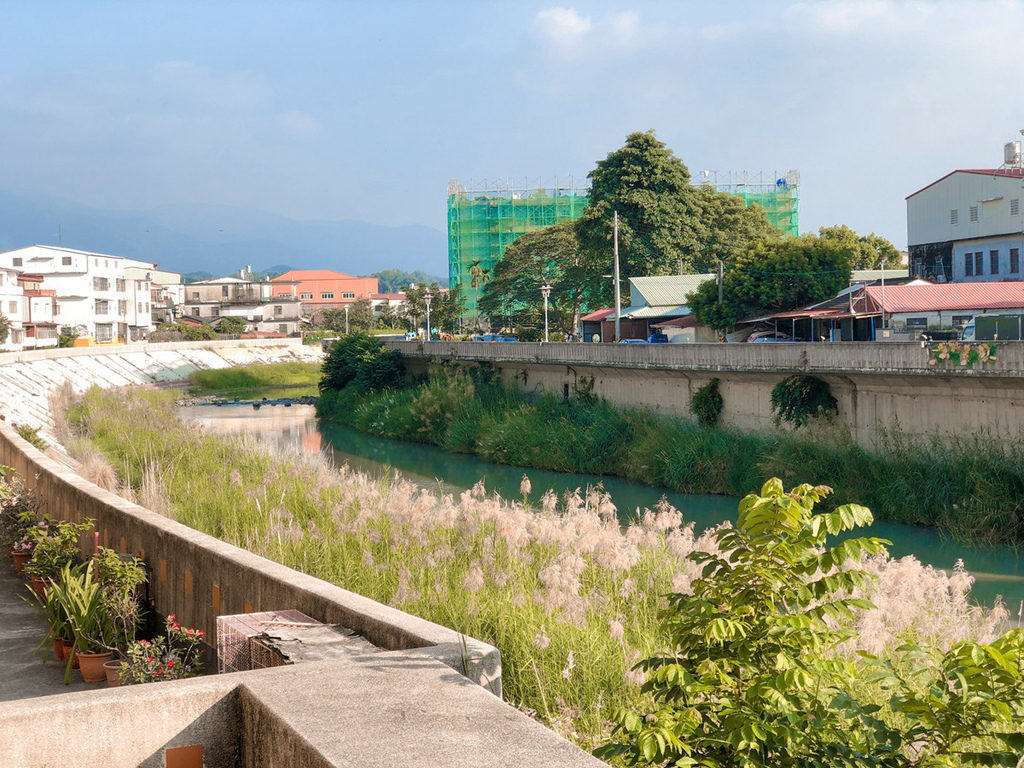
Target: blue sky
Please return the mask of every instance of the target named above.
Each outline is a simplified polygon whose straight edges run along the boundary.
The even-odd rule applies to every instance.
[[[378,224],[444,227],[447,180],[582,178],[631,131],[653,128],[696,175],[701,170],[802,173],[801,230],[844,222],[862,233],[874,231],[906,247],[905,196],[957,167],[998,167],[1004,142],[1019,137],[1024,70],[1024,4],[1016,0],[757,2],[387,2],[0,2],[4,44],[0,49],[0,187],[41,192],[101,208],[138,209],[178,203],[211,203],[268,210],[298,219],[357,219]]]

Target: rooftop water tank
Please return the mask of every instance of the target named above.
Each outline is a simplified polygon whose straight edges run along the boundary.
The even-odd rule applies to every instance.
[[[1021,141],[1013,141],[1005,144],[1004,147],[1004,164],[1009,165],[1021,165]]]

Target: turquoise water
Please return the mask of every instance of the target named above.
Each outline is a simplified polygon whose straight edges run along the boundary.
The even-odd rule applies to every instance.
[[[739,499],[718,496],[690,495],[613,477],[572,474],[490,464],[474,456],[446,453],[432,446],[373,437],[339,424],[318,424],[311,406],[274,407],[270,408],[195,406],[181,409],[183,417],[199,420],[216,432],[252,432],[276,444],[308,452],[329,450],[337,466],[345,464],[377,477],[396,470],[410,480],[423,486],[457,494],[483,480],[487,491],[511,499],[521,499],[520,484],[524,473],[530,478],[532,489],[529,500],[536,503],[548,488],[560,494],[600,484],[609,492],[623,522],[641,510],[653,507],[662,497],[682,512],[686,521],[694,521],[698,531],[735,517]],[[1024,567],[1017,551],[1008,547],[979,547],[941,538],[935,529],[879,522],[873,525],[868,534],[891,541],[890,552],[896,558],[912,555],[938,568],[951,569],[959,558],[977,580],[972,593],[977,601],[990,603],[1001,594],[1013,612],[1024,597]]]

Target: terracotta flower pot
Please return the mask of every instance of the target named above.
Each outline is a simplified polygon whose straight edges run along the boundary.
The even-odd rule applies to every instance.
[[[63,660],[66,662],[73,646],[73,641],[63,640],[62,641],[64,653],[63,654]],[[75,669],[80,669],[79,654],[75,653],[72,668]]]
[[[112,660],[104,663],[103,667],[105,671],[108,687],[118,687],[121,685],[119,677],[119,669],[122,663],[122,660]]]
[[[45,597],[46,589],[53,583],[52,579],[42,578],[44,577],[32,576],[32,582],[33,588],[40,597]]]
[[[11,553],[18,574],[23,574],[25,564],[32,558],[32,551],[25,552],[19,551]]]
[[[53,641],[53,651],[55,656],[58,661],[66,661],[67,658],[65,654],[64,646],[64,642],[62,638],[55,638]]]
[[[76,655],[78,659],[83,680],[88,683],[103,682],[107,680],[107,674],[104,668],[104,664],[112,659],[112,652],[106,652],[104,653],[80,653]]]

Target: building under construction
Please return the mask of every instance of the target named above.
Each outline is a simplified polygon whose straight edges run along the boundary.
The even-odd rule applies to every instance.
[[[460,284],[465,301],[465,316],[477,315],[476,299],[508,245],[522,235],[562,221],[579,219],[589,201],[587,186],[570,178],[537,181],[494,180],[462,185],[457,180],[449,181],[447,193],[450,285]],[[741,196],[746,205],[757,204],[763,209],[770,223],[785,234],[798,235],[799,173],[792,170],[782,178],[776,174],[702,171],[694,181],[697,186],[710,186],[719,191]],[[483,273],[477,276],[478,290],[471,289],[475,266]]]
[[[478,266],[483,274],[477,276],[481,293],[483,283],[489,276],[509,245],[522,235],[567,220],[575,220],[581,216],[589,200],[587,186],[576,184],[571,176],[566,180],[554,179],[547,183],[539,179],[534,184],[527,180],[520,182],[510,180],[484,181],[476,184],[471,180],[466,186],[452,180],[448,186],[449,285],[462,284],[466,315],[476,315],[476,292],[470,288],[474,276],[470,271]]]

